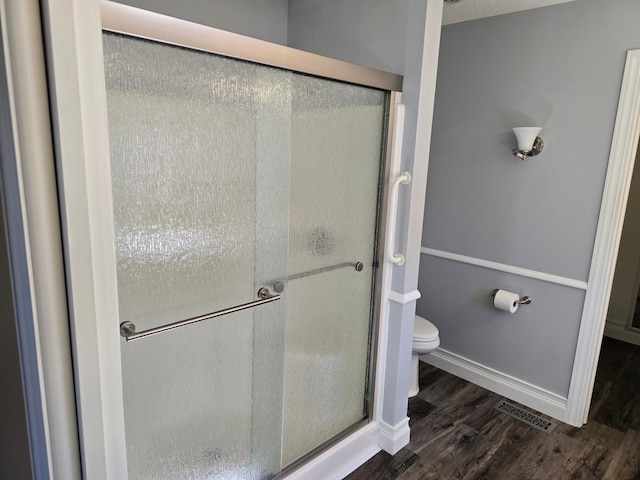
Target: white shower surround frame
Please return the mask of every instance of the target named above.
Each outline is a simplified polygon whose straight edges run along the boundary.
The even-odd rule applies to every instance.
[[[76,405],[83,462],[81,466],[83,478],[123,479],[127,474],[120,367],[120,339],[113,331],[113,319],[117,317],[117,304],[111,191],[105,178],[110,178],[108,130],[106,120],[106,95],[103,76],[100,1],[96,0],[44,0],[42,4],[50,78],[53,83],[50,100],[56,140],[55,148],[59,175],[59,192],[63,206],[62,223],[69,255],[65,257],[68,284],[69,313],[72,329],[71,335],[75,347]],[[374,404],[371,422],[290,474],[288,478],[322,479],[341,478],[379,451],[382,446],[393,454],[409,441],[408,418],[391,426],[382,420],[382,398],[395,397],[397,402],[406,402],[406,391],[384,392],[388,319],[390,301],[414,307],[418,292],[390,292],[393,265],[385,264],[383,268],[383,286],[378,342]],[[442,1],[428,1],[421,86],[427,94],[420,96],[418,125],[423,133],[430,131],[435,81],[434,59],[438,54]],[[426,182],[429,135],[421,135],[416,145],[416,155],[421,154],[413,172],[419,188],[412,188],[410,202],[400,202],[400,208],[409,208],[409,217],[421,226],[424,189]],[[78,459],[67,447],[68,452],[59,452],[50,464],[52,478],[59,476]],[[405,237],[409,246],[421,242],[415,228]],[[404,326],[412,325],[413,315],[404,315],[396,320]],[[416,275],[419,253],[407,251],[409,259],[414,256]],[[44,364],[56,365],[54,356],[42,359]],[[399,369],[403,368],[403,359],[394,359]],[[43,395],[43,409],[47,408],[47,397]],[[407,351],[407,372],[410,356]],[[32,249],[38,250],[35,240]]]

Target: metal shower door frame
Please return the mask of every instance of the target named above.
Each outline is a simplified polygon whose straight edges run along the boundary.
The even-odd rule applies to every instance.
[[[394,92],[402,91],[403,76],[354,64],[215,28],[109,1],[102,1],[101,8],[103,30],[151,40],[242,60],[292,71]]]

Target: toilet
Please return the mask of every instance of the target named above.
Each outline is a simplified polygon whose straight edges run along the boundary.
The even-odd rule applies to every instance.
[[[414,321],[414,325],[411,366],[409,381],[409,398],[417,395],[419,391],[419,355],[429,354],[436,349],[440,343],[438,329],[430,322],[424,318],[416,315]]]

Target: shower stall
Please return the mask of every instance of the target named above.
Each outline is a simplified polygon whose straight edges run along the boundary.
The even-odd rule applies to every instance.
[[[130,479],[264,479],[282,475],[368,421],[371,414],[376,328],[380,307],[383,201],[388,180],[387,162],[391,113],[402,78],[124,6],[106,3],[103,8],[103,38],[119,317],[121,364],[127,468]]]

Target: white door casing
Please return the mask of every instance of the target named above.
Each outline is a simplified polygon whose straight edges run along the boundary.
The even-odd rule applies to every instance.
[[[608,166],[590,271],[586,296],[567,402],[565,421],[576,426],[582,425],[587,420],[604,329],[615,268],[618,250],[620,242],[640,131],[640,50],[630,50],[627,55]]]

